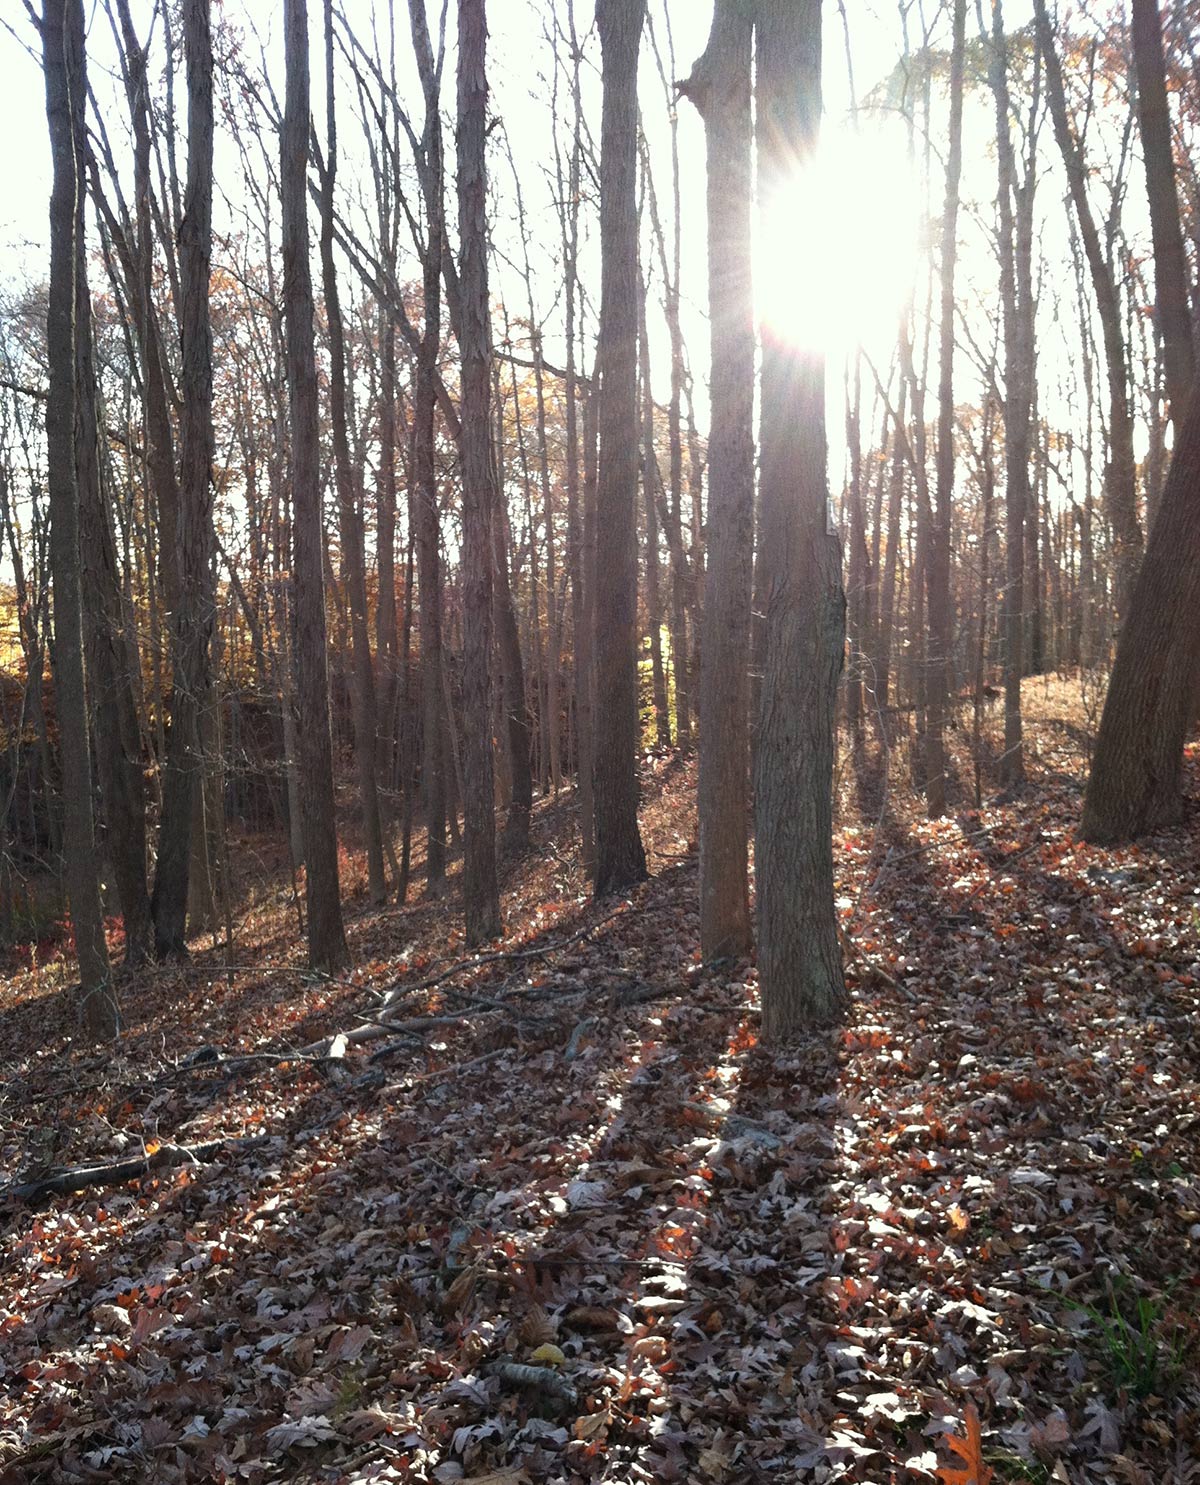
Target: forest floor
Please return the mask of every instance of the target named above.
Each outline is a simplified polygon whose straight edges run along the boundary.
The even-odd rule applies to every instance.
[[[198,942],[189,964],[132,975],[119,988],[128,1028],[114,1050],[79,1042],[65,960],[14,956],[0,990],[0,1233],[0,1479],[7,1481],[404,1481],[520,1485],[582,1481],[1120,1481],[1133,1485],[1200,1480],[1200,816],[1127,850],[1084,847],[1076,833],[1089,724],[1075,681],[1026,686],[1031,785],[1014,800],[966,809],[930,824],[907,786],[906,747],[894,747],[885,799],[875,744],[840,767],[836,862],[852,998],[845,1024],[783,1054],[760,1050],[754,969],[701,970],[697,950],[694,766],[669,757],[646,762],[643,817],[652,879],[622,902],[590,903],[573,841],[570,800],[537,807],[534,852],[505,869],[506,957],[464,966],[456,902],[372,910],[361,893],[348,904],[355,969],[341,982],[309,979],[277,842],[238,842],[237,966]],[[128,1159],[153,1167],[137,1180],[23,1200],[12,1188],[67,1167]],[[331,1057],[296,1050],[360,1025],[380,1034]],[[959,794],[974,798],[966,736],[958,736]]]

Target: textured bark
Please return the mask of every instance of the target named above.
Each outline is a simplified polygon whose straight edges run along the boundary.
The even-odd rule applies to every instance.
[[[962,159],[962,130],[966,0],[954,0],[950,82],[950,116],[940,269],[941,307],[939,331],[939,382],[935,496],[930,532],[929,571],[929,613],[930,647],[927,687],[928,711],[926,770],[926,801],[929,817],[936,818],[946,811],[945,719],[952,664],[951,519],[955,467],[954,440],[953,364],[955,341],[955,273],[957,261],[957,225]]]
[[[646,597],[648,628],[651,649],[652,691],[656,746],[670,749],[671,737],[669,710],[662,650],[662,613],[659,560],[659,532],[657,498],[660,481],[655,444],[654,413],[646,307],[646,290],[643,282],[638,290],[641,309],[640,342],[642,430],[641,445],[643,495],[646,518]]]
[[[446,860],[446,776],[442,716],[442,585],[435,436],[441,327],[441,267],[443,232],[443,186],[442,143],[437,90],[423,0],[409,0],[412,37],[425,96],[422,185],[426,211],[426,243],[422,257],[423,327],[418,351],[413,399],[416,559],[420,594],[419,625],[422,722],[422,792],[427,834],[426,861],[426,892],[439,897],[445,890]]]
[[[75,440],[82,567],[82,588],[88,693],[106,844],[125,930],[125,963],[133,967],[153,956],[154,940],[146,864],[146,826],[140,738],[116,551],[104,491],[99,457],[90,311],[81,216],[76,243],[76,381]]]
[[[188,147],[184,213],[179,228],[180,283],[182,295],[180,322],[181,367],[180,468],[176,560],[179,590],[172,618],[172,701],[153,901],[156,947],[159,955],[185,953],[194,794],[202,784],[205,765],[200,716],[209,703],[212,683],[209,653],[214,621],[212,495],[212,340],[209,313],[213,130],[212,71],[209,0],[188,0],[183,9],[188,83]]]
[[[1002,591],[1000,620],[1004,649],[1004,747],[999,774],[1006,787],[1018,786],[1024,779],[1021,697],[1024,643],[1024,523],[1029,497],[1030,418],[1032,387],[1032,308],[1026,316],[1025,296],[1031,294],[1030,272],[1032,177],[1019,193],[1010,124],[1008,54],[1001,0],[993,0],[989,79],[996,108],[1000,276],[1005,372],[1005,583]]]
[[[1137,89],[1137,109],[1142,141],[1154,255],[1155,283],[1155,317],[1162,342],[1166,389],[1175,430],[1178,436],[1196,369],[1188,295],[1187,272],[1173,160],[1170,111],[1166,87],[1162,29],[1157,0],[1132,0],[1131,38]]]
[[[334,971],[349,959],[341,913],[329,711],[317,393],[313,332],[313,309],[306,196],[310,106],[307,0],[285,0],[284,29],[286,68],[285,114],[281,139],[281,178],[284,290],[292,458],[295,657],[299,719],[300,797],[306,868],[307,939],[310,964],[315,970]]]
[[[1200,681],[1200,395],[1193,392],[1119,643],[1099,729],[1083,810],[1082,831],[1087,840],[1105,844],[1129,839],[1179,820],[1182,811],[1181,784],[1183,749]]]
[[[76,307],[75,264],[83,163],[76,150],[86,94],[82,0],[44,0],[42,23],[44,78],[53,175],[50,209],[50,276],[48,296],[47,345],[50,384],[46,418],[51,570],[54,602],[54,672],[62,778],[65,874],[80,977],[81,1013],[87,1029],[96,1036],[113,1037],[119,1029],[119,1016],[111,988],[96,860],[84,666],[78,496],[75,455]]]
[[[348,428],[345,340],[333,248],[335,187],[337,158],[332,0],[325,0],[326,151],[321,170],[320,211],[320,249],[326,318],[330,352],[329,396],[339,525],[351,635],[351,699],[354,727],[354,744],[368,868],[368,887],[372,903],[383,904],[387,895],[381,818],[376,775],[376,696],[370,647],[363,523],[356,497]]]
[[[524,668],[510,579],[506,523],[498,498],[493,498],[492,531],[496,593],[494,607],[502,673],[502,708],[510,762],[509,799],[502,844],[505,851],[518,855],[528,847],[532,801],[532,771],[530,759],[530,727],[525,695]]]
[[[1137,512],[1136,475],[1133,440],[1133,419],[1128,390],[1128,353],[1121,318],[1119,291],[1111,261],[1106,256],[1088,197],[1086,161],[1071,126],[1060,60],[1044,0],[1035,0],[1035,15],[1039,46],[1045,65],[1047,97],[1054,130],[1064,164],[1102,328],[1109,387],[1109,456],[1104,481],[1106,510],[1112,531],[1115,563],[1115,605],[1119,623],[1124,621],[1142,554],[1142,534]]]
[[[765,1041],[786,1040],[839,1013],[845,994],[833,896],[832,791],[835,713],[845,634],[845,609],[839,544],[828,528],[823,356],[793,346],[765,325],[762,354],[760,461],[763,587],[766,602],[764,671],[755,776],[756,876],[759,969]],[[760,189],[767,201],[816,150],[821,105],[821,0],[759,0],[756,37],[757,151]],[[809,282],[798,290],[814,296],[821,286]]]
[[[699,796],[701,947],[706,962],[745,955],[752,944],[748,886],[749,651],[754,477],[753,415],[755,352],[750,248],[752,173],[751,69],[753,42],[752,9],[743,0],[717,0],[708,43],[683,90],[704,118],[706,134],[711,355],[709,463],[709,559],[701,647]]]
[[[491,340],[487,253],[488,246],[486,152],[487,102],[485,0],[459,0],[458,113],[457,149],[460,258],[459,269],[462,430],[460,442],[463,488],[463,719],[466,736],[463,775],[464,833],[464,899],[467,946],[473,947],[498,936],[502,930],[496,860],[491,688],[490,675],[493,634],[493,560],[492,541],[495,476],[491,438]]]
[[[636,203],[637,66],[646,0],[598,0],[596,16],[602,51],[603,85],[600,180],[601,298],[599,342],[599,457],[596,522],[595,643],[595,695],[604,700],[595,713],[594,801],[596,845],[595,896],[621,891],[646,877],[646,861],[638,826],[637,582],[636,501],[638,475],[637,366],[638,318],[638,229]]]

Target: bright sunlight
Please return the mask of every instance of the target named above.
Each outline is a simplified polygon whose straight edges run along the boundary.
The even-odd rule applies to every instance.
[[[756,231],[755,290],[759,321],[801,346],[835,355],[860,346],[869,352],[894,344],[896,328],[913,284],[919,254],[918,186],[902,143],[883,131],[826,125],[816,161],[764,205]]]

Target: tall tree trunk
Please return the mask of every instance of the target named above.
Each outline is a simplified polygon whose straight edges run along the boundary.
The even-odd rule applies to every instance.
[[[348,431],[345,340],[333,248],[334,226],[334,195],[337,161],[332,0],[324,0],[326,104],[326,155],[320,171],[320,251],[330,356],[330,410],[340,535],[350,617],[352,658],[351,685],[355,754],[367,858],[369,892],[372,903],[383,904],[387,894],[376,762],[376,696],[370,648],[363,523],[356,499]]]
[[[313,334],[313,307],[306,198],[310,106],[307,0],[285,0],[284,23],[286,90],[281,147],[281,189],[287,366],[291,425],[297,698],[301,721],[299,732],[300,787],[306,870],[307,935],[310,965],[331,973],[349,958],[341,913],[328,689],[317,390]]]
[[[954,0],[950,85],[950,112],[945,201],[942,222],[938,427],[935,494],[930,533],[929,566],[929,606],[930,660],[927,683],[928,714],[926,784],[927,812],[932,819],[944,814],[947,806],[945,736],[946,702],[952,668],[951,523],[955,467],[954,442],[953,360],[955,341],[955,274],[957,259],[957,225],[962,159],[962,130],[966,0]]]
[[[125,963],[134,967],[153,956],[154,940],[146,866],[146,830],[140,735],[125,627],[124,606],[100,458],[95,374],[83,220],[83,190],[77,200],[75,278],[76,392],[75,429],[86,663],[105,837],[125,930]],[[83,158],[83,137],[76,139],[77,156]]]
[[[1179,820],[1182,806],[1181,783],[1183,748],[1200,681],[1200,394],[1194,390],[1166,481],[1160,506],[1121,635],[1100,724],[1083,810],[1082,831],[1086,839],[1103,844],[1126,840]]]
[[[1024,644],[1024,522],[1029,499],[1030,411],[1032,388],[1032,335],[1026,340],[1021,281],[1029,266],[1025,253],[1029,245],[1025,235],[1026,212],[1032,203],[1033,181],[1027,179],[1023,192],[1018,189],[1010,122],[1010,94],[1008,82],[1008,54],[1001,0],[993,0],[989,78],[996,108],[997,136],[1000,279],[1005,367],[1005,581],[1000,602],[1004,660],[1004,748],[1000,768],[1001,781],[1009,789],[1024,781],[1023,729],[1021,703]]]
[[[1137,89],[1137,108],[1142,141],[1154,255],[1155,279],[1155,318],[1162,341],[1166,388],[1175,432],[1178,437],[1195,373],[1195,357],[1188,295],[1187,272],[1175,179],[1169,102],[1166,88],[1162,29],[1157,0],[1132,0],[1131,37]]]
[[[646,877],[646,861],[638,826],[637,569],[636,538],[637,449],[638,233],[636,198],[637,65],[646,0],[597,0],[596,18],[602,49],[603,95],[601,138],[601,302],[599,344],[599,461],[596,526],[595,647],[595,692],[603,701],[595,715],[595,762],[596,897],[619,891]]]
[[[640,339],[642,410],[642,460],[643,492],[646,517],[647,614],[651,649],[652,691],[656,746],[668,750],[671,745],[670,717],[663,660],[657,497],[660,480],[655,445],[654,413],[646,307],[646,289],[643,281],[639,287],[641,312]]]
[[[837,537],[829,528],[823,357],[788,342],[769,325],[763,328],[760,467],[763,573],[766,608],[764,672],[755,777],[756,867],[759,961],[764,1040],[779,1042],[840,1011],[845,993],[833,897],[832,794],[835,714],[845,635],[845,602]],[[786,185],[798,165],[811,160],[817,144],[821,106],[821,0],[759,0],[756,43],[758,175],[765,201]],[[815,297],[821,286],[807,282],[800,291]]]
[[[215,612],[212,565],[212,343],[209,308],[213,126],[211,41],[208,0],[192,0],[183,8],[188,78],[188,156],[185,208],[179,231],[181,306],[180,322],[181,363],[180,468],[176,558],[179,591],[172,618],[172,700],[153,904],[158,955],[185,954],[194,798],[204,776],[201,717],[211,698],[210,646]]]
[[[751,265],[752,120],[751,115],[752,14],[740,0],[716,0],[708,43],[684,90],[704,118],[706,134],[711,354],[711,424],[709,442],[709,560],[701,652],[699,808],[701,947],[706,962],[746,955],[751,944],[748,880],[749,655],[754,474],[753,416],[755,351]]]
[[[47,346],[50,380],[46,420],[51,569],[54,599],[54,673],[62,772],[65,872],[80,977],[81,1011],[86,1028],[97,1037],[113,1037],[119,1029],[119,1015],[111,988],[96,860],[84,666],[78,492],[75,455],[76,309],[75,268],[83,163],[79,150],[86,94],[82,0],[45,0],[42,21],[43,62],[53,178],[50,208],[50,274],[47,323]]]
[[[464,897],[467,946],[473,947],[498,936],[502,930],[496,860],[494,778],[490,673],[493,635],[493,513],[495,486],[491,426],[491,335],[488,290],[486,136],[487,125],[486,28],[485,0],[459,0],[458,125],[459,288],[461,303],[459,335],[462,362],[463,610],[463,713],[466,738],[463,784],[465,850]]]

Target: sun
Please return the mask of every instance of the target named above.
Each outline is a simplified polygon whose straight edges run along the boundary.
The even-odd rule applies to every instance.
[[[919,193],[905,148],[883,130],[826,124],[816,159],[760,205],[754,257],[756,303],[759,322],[804,349],[840,356],[856,349],[884,352],[894,344],[898,322],[911,293],[919,257]]]

